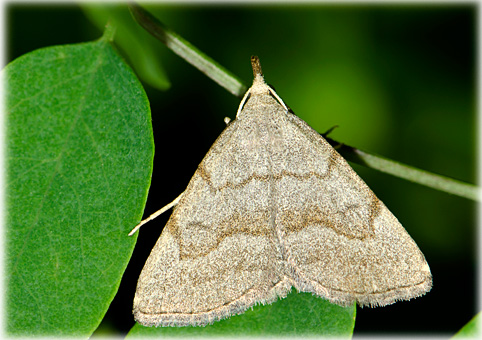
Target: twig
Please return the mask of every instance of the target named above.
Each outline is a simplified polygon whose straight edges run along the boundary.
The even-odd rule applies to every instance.
[[[237,97],[242,97],[247,90],[247,86],[242,83],[237,77],[223,67],[173,31],[162,23],[139,5],[130,3],[129,8],[135,19],[142,27],[157,39],[163,43],[175,53],[219,84]]]

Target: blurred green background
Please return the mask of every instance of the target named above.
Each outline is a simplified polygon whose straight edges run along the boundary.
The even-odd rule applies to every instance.
[[[253,78],[249,59],[252,54],[259,55],[266,79],[296,114],[321,133],[338,124],[330,137],[346,144],[430,171],[472,183],[476,181],[477,121],[476,82],[476,4],[445,5],[429,4],[384,5],[380,4],[340,5],[317,3],[300,5],[198,4],[151,4],[145,7],[174,30],[249,84]],[[382,308],[358,308],[354,334],[453,334],[472,318],[478,308],[476,289],[477,244],[476,203],[440,192],[359,166],[354,165],[355,169],[402,223],[426,256],[434,278],[434,289],[424,297]],[[165,74],[166,78],[158,80],[158,86],[151,86],[155,80],[147,80],[146,89],[151,104],[156,146],[155,167],[146,211],[148,215],[171,201],[183,191],[206,152],[225,126],[223,119],[226,115],[233,120],[240,101],[141,30],[129,41],[140,56],[143,51],[132,42],[138,40],[152,45],[151,59],[143,61],[158,68],[152,74]],[[101,22],[105,13],[126,10],[118,7],[94,9],[72,4],[57,5],[9,4],[7,8],[7,62],[38,48],[54,45],[77,43],[97,39],[102,33],[90,18]],[[97,334],[125,333],[135,324],[131,312],[137,278],[169,215],[165,214],[144,227],[140,234],[137,246],[118,293]],[[119,29],[117,39],[125,38],[128,33]],[[124,20],[131,20],[124,11]]]

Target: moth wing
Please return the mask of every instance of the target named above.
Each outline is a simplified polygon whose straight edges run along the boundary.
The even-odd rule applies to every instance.
[[[168,326],[205,325],[234,314],[238,314],[257,303],[272,303],[279,296],[285,297],[293,284],[281,270],[282,266],[279,245],[273,243],[271,235],[274,229],[269,226],[270,215],[269,202],[259,198],[268,196],[269,184],[266,179],[266,169],[256,162],[256,150],[240,146],[239,142],[249,138],[250,132],[234,120],[217,139],[197,169],[181,199],[175,208],[158,241],[152,251],[139,277],[134,303],[134,315],[136,320],[144,325]]]
[[[275,161],[277,171],[281,176],[276,190],[279,194],[277,224],[281,230],[281,243],[297,289],[301,291],[311,292],[340,305],[349,305],[356,301],[360,305],[381,306],[423,295],[431,289],[432,279],[429,267],[421,251],[400,223],[339,154],[315,131],[295,115],[289,114],[277,118],[290,121],[279,124],[282,136]]]

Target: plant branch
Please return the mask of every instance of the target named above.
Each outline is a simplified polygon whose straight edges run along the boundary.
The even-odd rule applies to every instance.
[[[247,90],[247,86],[242,83],[238,78],[218,63],[166,26],[136,3],[130,3],[129,8],[135,19],[144,29],[164,44],[175,53],[205,74],[234,95],[241,98]]]
[[[385,173],[444,192],[476,201],[480,201],[480,190],[477,186],[454,179],[423,170],[395,161],[377,155],[371,154],[350,146],[342,144],[329,138],[324,137],[332,146],[336,147],[337,151],[347,160]]]
[[[239,79],[219,64],[177,34],[137,4],[130,4],[129,8],[135,19],[143,28],[177,54],[237,97],[242,97],[247,88]],[[476,201],[480,200],[480,190],[477,186],[409,166],[383,157],[368,153],[325,137],[330,144],[336,147],[340,154],[348,160],[361,165],[438,190]]]

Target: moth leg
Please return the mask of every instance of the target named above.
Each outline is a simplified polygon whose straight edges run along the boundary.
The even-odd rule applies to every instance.
[[[335,125],[333,126],[326,131],[326,132],[320,134],[324,137],[325,139],[328,135],[329,134],[335,129],[339,127],[338,125]]]
[[[166,211],[173,207],[177,205],[182,196],[183,196],[184,192],[183,192],[174,200],[159,210],[152,214],[147,218],[141,221],[128,235],[128,236],[132,236],[141,226],[150,221],[154,219]]]

